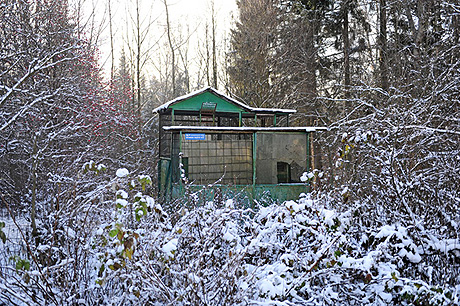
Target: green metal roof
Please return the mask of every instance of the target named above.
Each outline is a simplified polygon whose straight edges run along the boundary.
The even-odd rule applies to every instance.
[[[297,111],[289,109],[255,108],[249,106],[239,101],[219,92],[215,89],[211,87],[208,87],[177,98],[166,103],[154,109],[154,112],[166,112],[169,110],[199,112],[202,108],[204,103],[215,103],[216,107],[215,112],[230,113],[256,113],[287,114],[294,113]]]
[[[208,91],[207,91],[191,97],[170,105],[169,108],[175,110],[200,111],[202,107],[203,103],[215,103],[216,107],[215,112],[246,112],[247,110],[240,106],[232,103]]]

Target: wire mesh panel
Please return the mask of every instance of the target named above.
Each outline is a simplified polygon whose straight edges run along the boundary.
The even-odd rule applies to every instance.
[[[160,157],[164,157],[169,158],[171,154],[171,147],[172,133],[163,129],[164,126],[168,126],[171,125],[171,115],[162,115],[160,116],[159,125],[159,153]]]
[[[182,144],[183,162],[188,179],[199,185],[216,183],[230,185],[243,185],[252,184],[252,133],[184,133],[182,137]]]
[[[179,126],[223,126],[234,127],[238,126],[238,115],[232,114],[218,114],[214,115],[204,114],[200,116],[184,115],[179,114],[174,116],[174,121],[171,114],[161,114],[159,122],[159,139],[160,143],[159,147],[160,157],[164,157],[169,158],[171,155],[171,150],[173,145],[172,140],[172,133],[169,131],[165,131],[163,127],[172,125]]]

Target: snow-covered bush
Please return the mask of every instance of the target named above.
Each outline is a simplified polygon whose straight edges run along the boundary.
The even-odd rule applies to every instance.
[[[234,305],[259,304],[273,305],[279,302],[314,305],[360,305],[364,304],[385,305],[447,305],[458,303],[459,293],[455,283],[439,283],[430,278],[441,268],[428,265],[429,249],[441,245],[450,250],[458,249],[459,241],[440,242],[433,237],[420,240],[416,230],[398,224],[365,228],[357,222],[360,205],[355,205],[345,212],[327,209],[324,202],[304,197],[296,201],[289,201],[282,204],[262,207],[254,211],[235,209],[230,204],[223,208],[216,208],[212,202],[186,213],[170,232],[166,232],[156,255],[163,262],[157,266],[158,274],[169,289],[170,296],[178,304]],[[458,272],[458,268],[450,270]]]
[[[43,254],[61,254],[48,264],[46,260],[32,257],[33,251],[11,258],[9,269],[11,277],[0,282],[0,301],[21,305],[115,305],[294,305],[459,305],[460,291],[459,278],[460,240],[448,238],[419,222],[415,226],[403,219],[399,222],[378,224],[364,220],[367,202],[351,201],[346,209],[332,208],[338,198],[324,192],[316,193],[315,197],[303,195],[297,200],[271,205],[267,207],[245,208],[231,199],[223,203],[208,202],[167,214],[159,203],[145,193],[151,181],[148,176],[137,176],[122,168],[108,186],[113,198],[104,205],[104,214],[99,214],[99,223],[95,221],[64,226],[67,243],[58,248],[54,245],[43,245],[38,248]],[[86,210],[82,215],[89,215],[92,211]],[[79,226],[88,227],[78,231]]]
[[[151,177],[144,175],[131,177],[128,170],[123,168],[116,171],[115,198],[113,204],[111,217],[105,222],[100,223],[94,231],[90,241],[93,264],[92,271],[95,287],[104,293],[105,298],[99,297],[103,303],[108,303],[107,296],[113,301],[136,304],[141,295],[145,295],[146,289],[152,285],[152,279],[147,277],[154,273],[147,258],[151,257],[152,247],[146,238],[161,234],[165,230],[169,228],[168,217],[159,204],[150,196],[144,193],[147,185],[151,185]]]

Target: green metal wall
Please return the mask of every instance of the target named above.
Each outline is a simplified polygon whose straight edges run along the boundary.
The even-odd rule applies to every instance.
[[[275,202],[280,203],[289,200],[297,200],[302,193],[309,193],[309,186],[305,184],[297,183],[295,184],[255,185],[257,186],[247,185],[235,185],[231,186],[227,185],[215,185],[211,187],[199,185],[193,185],[189,186],[189,195],[187,195],[184,186],[180,184],[173,184],[169,194],[167,195],[166,200],[177,199],[183,199],[185,203],[188,201],[199,200],[199,203],[204,203],[207,201],[224,201],[228,199],[234,199],[241,205],[248,207],[254,206],[256,201],[262,205],[268,205]],[[190,199],[186,198],[190,196]]]

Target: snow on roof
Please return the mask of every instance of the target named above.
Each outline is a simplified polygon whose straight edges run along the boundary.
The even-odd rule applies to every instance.
[[[193,97],[197,95],[205,92],[210,91],[216,95],[247,110],[251,112],[263,112],[286,113],[296,113],[296,110],[290,109],[268,108],[257,108],[251,107],[233,98],[218,91],[214,87],[209,86],[202,89],[194,91],[190,93],[176,98],[154,109],[153,112],[155,113],[159,112],[168,108],[172,105],[179,102]]]
[[[169,131],[178,131],[182,130],[191,131],[228,131],[251,132],[290,132],[294,132],[298,131],[303,132],[313,132],[323,130],[327,130],[327,127],[227,127],[205,126],[164,126],[163,129]]]
[[[257,112],[268,112],[285,113],[296,113],[297,111],[293,109],[289,109],[271,108],[255,108],[247,106],[252,110],[250,111]]]
[[[173,104],[174,104],[180,101],[185,100],[199,94],[204,92],[211,88],[212,87],[206,87],[206,88],[194,91],[190,93],[176,98],[166,103],[161,105],[153,110],[154,113],[166,109]]]

